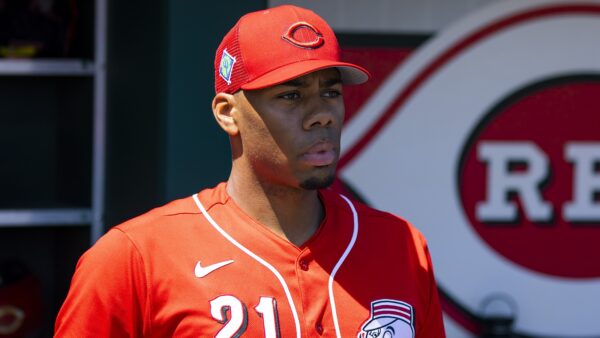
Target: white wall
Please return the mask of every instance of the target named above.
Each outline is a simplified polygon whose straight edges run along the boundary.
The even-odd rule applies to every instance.
[[[290,3],[311,9],[326,19],[331,26],[338,32],[385,33],[423,33],[430,34],[439,30],[473,10],[501,0],[286,0],[269,0],[268,3],[270,7]]]

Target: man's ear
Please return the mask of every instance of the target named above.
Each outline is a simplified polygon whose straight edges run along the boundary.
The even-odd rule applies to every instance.
[[[217,93],[213,99],[212,106],[213,114],[217,122],[225,132],[231,136],[235,136],[239,133],[239,129],[233,115],[237,108],[236,105],[236,99],[234,95],[225,93]]]

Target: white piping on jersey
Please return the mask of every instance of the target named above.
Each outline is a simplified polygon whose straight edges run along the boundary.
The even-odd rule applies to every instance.
[[[200,201],[196,194],[194,194],[193,198],[196,204],[204,216],[217,231],[233,244],[245,253],[269,269],[277,278],[281,284],[285,292],[287,298],[290,305],[296,328],[296,337],[301,338],[300,324],[295,305],[288,287],[285,281],[279,272],[271,265],[238,242],[220,227],[208,213]]]
[[[267,268],[277,277],[283,288],[290,305],[296,328],[296,337],[301,338],[300,325],[298,315],[289,289],[285,281],[281,275],[274,267],[231,237],[225,230],[220,227],[208,213],[198,198],[197,194],[193,194],[193,198],[197,206],[208,221],[217,231],[238,248]],[[328,287],[330,303],[332,308],[332,315],[337,338],[341,338],[341,335],[333,291],[333,284],[335,276],[343,263],[352,249],[356,241],[358,233],[358,218],[356,210],[352,202],[346,196],[339,194],[349,206],[353,215],[353,233],[350,241],[344,252],[334,267],[328,281]]]
[[[353,215],[353,233],[350,242],[346,248],[344,252],[336,264],[329,278],[328,286],[329,294],[330,301],[332,309],[332,315],[337,338],[341,338],[341,334],[338,320],[337,313],[333,291],[333,284],[335,276],[337,272],[345,260],[352,249],[356,241],[358,233],[358,219],[356,210],[352,202],[347,198],[343,195],[339,194],[346,202],[349,205]]]

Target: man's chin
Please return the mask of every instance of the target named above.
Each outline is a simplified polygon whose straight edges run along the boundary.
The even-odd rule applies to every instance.
[[[307,190],[314,190],[326,188],[330,186],[334,181],[336,176],[332,174],[325,177],[312,177],[308,179],[303,181],[300,183],[300,187]]]

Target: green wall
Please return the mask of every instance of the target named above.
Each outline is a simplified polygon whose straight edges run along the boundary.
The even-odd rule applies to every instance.
[[[222,2],[173,0],[169,2],[169,16],[167,54],[167,99],[166,106],[168,113],[166,117],[166,156],[164,172],[165,195],[168,200],[192,194],[207,186],[212,186],[228,177],[230,166],[230,154],[228,138],[215,122],[211,109],[211,102],[214,95],[214,54],[222,38],[243,13],[266,8],[266,1],[226,1]]]
[[[213,95],[213,65],[214,53],[222,37],[244,12],[266,8],[266,0],[239,0],[216,3],[192,0],[131,0],[127,1],[109,0],[109,13],[107,57],[107,163],[105,220],[107,228],[175,198],[189,195],[205,187],[213,186],[228,176],[230,164],[230,151],[227,137],[217,126],[213,119],[210,106]]]

